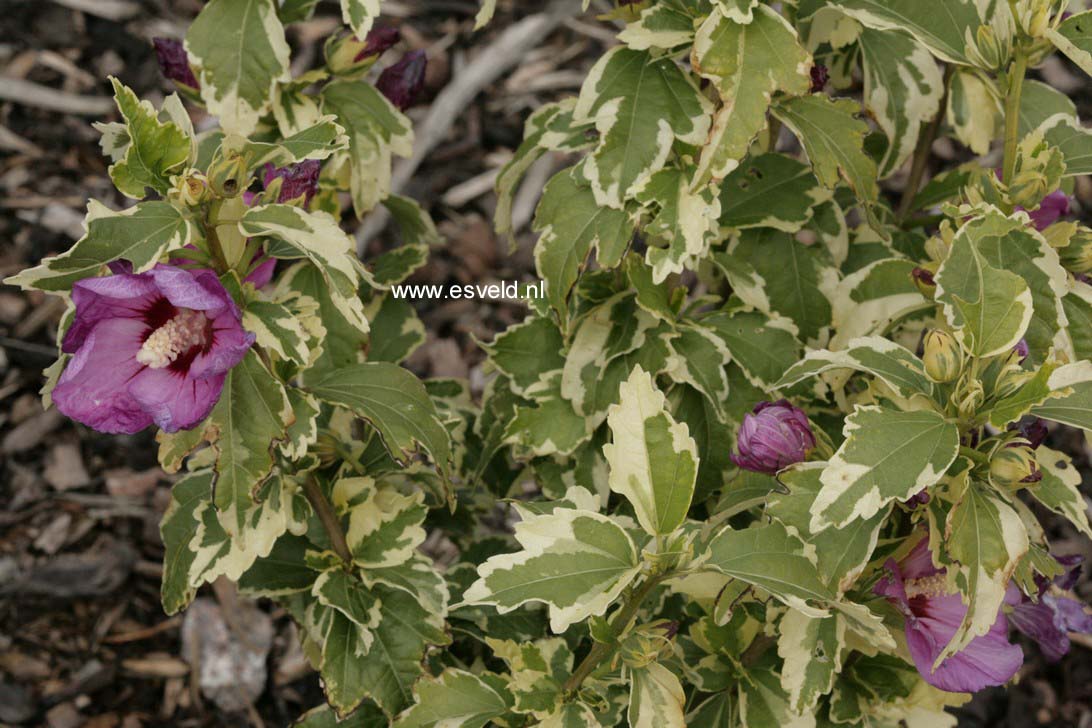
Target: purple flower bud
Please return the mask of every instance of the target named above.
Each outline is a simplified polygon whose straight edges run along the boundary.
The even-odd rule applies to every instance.
[[[376,88],[396,107],[400,110],[405,110],[412,105],[424,87],[427,58],[424,50],[417,50],[406,53],[401,60],[384,70],[379,77],[376,83]]]
[[[1018,430],[1023,438],[1028,442],[1028,446],[1034,450],[1039,448],[1045,440],[1048,434],[1048,430],[1044,421],[1040,418],[1034,417],[1009,426],[1009,430]]]
[[[308,204],[317,192],[318,188],[318,182],[321,170],[321,162],[317,160],[307,160],[276,169],[272,164],[266,164],[262,183],[268,188],[276,178],[283,179],[281,190],[278,196],[278,202],[282,203],[304,197],[304,204]]]
[[[915,267],[911,273],[913,279],[921,284],[931,287],[936,286],[934,274],[926,269],[921,267]]]
[[[354,63],[369,57],[380,55],[398,43],[401,39],[400,31],[396,27],[386,26],[375,28],[369,32],[365,40],[364,48],[354,57]]]
[[[906,502],[906,504],[911,510],[915,509],[919,506],[926,505],[930,502],[931,497],[926,490],[922,490],[909,498]]]
[[[810,70],[811,84],[810,93],[817,93],[823,90],[829,79],[829,70],[825,65],[819,64],[814,64]]]
[[[180,85],[197,90],[200,86],[189,64],[187,54],[181,41],[169,38],[157,37],[152,40],[160,69],[164,77]]]
[[[1019,358],[1019,362],[1022,363],[1026,360],[1030,352],[1029,347],[1025,339],[1021,338],[1017,343],[1012,350]]]
[[[805,460],[809,450],[815,447],[816,441],[806,414],[783,398],[777,402],[760,402],[754,409],[753,413],[745,415],[739,432],[737,446],[738,453],[731,454],[731,461],[742,469],[769,474],[774,474],[788,466]]]

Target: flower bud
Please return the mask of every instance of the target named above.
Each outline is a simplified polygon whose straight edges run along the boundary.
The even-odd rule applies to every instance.
[[[263,176],[263,183],[266,189],[270,189],[276,180],[281,180],[276,202],[281,203],[289,203],[298,202],[305,206],[309,204],[318,190],[318,184],[322,163],[317,160],[306,160],[299,163],[276,169],[271,163],[266,165]]]
[[[417,50],[405,54],[402,59],[382,72],[376,83],[376,87],[394,106],[403,111],[412,105],[424,86],[427,58],[424,50]]]
[[[977,57],[978,65],[987,70],[997,70],[1008,60],[1008,47],[1003,47],[1000,39],[992,26],[988,25],[980,25],[976,32],[973,49]]]
[[[1034,453],[1029,447],[1022,445],[1016,445],[1000,448],[990,461],[989,470],[990,481],[995,485],[1001,487],[1013,487],[1023,483],[1037,482],[1042,476],[1037,464]]]
[[[228,156],[215,159],[210,165],[208,172],[208,179],[213,191],[219,196],[225,198],[232,198],[237,196],[246,188],[248,180],[246,159],[240,155],[232,153]]]
[[[327,42],[324,49],[327,67],[333,74],[344,76],[357,74],[370,68],[381,55],[400,41],[401,35],[397,28],[387,26],[374,28],[363,42],[351,34],[332,36]]]
[[[187,90],[196,92],[200,89],[200,85],[189,64],[188,57],[182,42],[178,40],[164,37],[157,37],[152,40],[158,63],[163,76]]]
[[[829,81],[829,70],[825,65],[816,63],[812,67],[810,71],[811,84],[810,91],[812,94],[821,92]]]
[[[1009,431],[1018,431],[1031,449],[1036,450],[1042,445],[1048,434],[1048,429],[1044,421],[1036,416],[1030,418],[1026,418],[1020,422],[1009,426]]]
[[[1081,227],[1070,239],[1069,244],[1058,251],[1063,266],[1072,272],[1079,274],[1086,274],[1092,272],[1092,229]]]
[[[775,403],[761,402],[754,408],[753,413],[745,415],[738,435],[737,452],[730,455],[734,464],[743,469],[772,475],[788,466],[805,460],[810,450],[815,447],[816,441],[806,414],[783,398]]]
[[[985,394],[981,382],[977,380],[969,382],[957,403],[957,408],[959,416],[966,420],[972,419],[978,412],[985,401]]]
[[[183,174],[173,177],[173,187],[168,193],[168,197],[186,207],[196,207],[207,201],[211,195],[208,180],[204,174],[192,169]]]
[[[1006,366],[998,378],[993,389],[993,396],[999,399],[1009,397],[1018,391],[1031,379],[1035,376],[1034,372],[1025,371],[1017,365]],[[1014,352],[1011,356],[1015,359],[1019,357],[1018,353]]]
[[[963,358],[961,349],[958,343],[952,335],[946,332],[934,329],[929,331],[925,336],[923,344],[923,360],[926,373],[929,378],[938,383],[944,383],[954,381],[959,375],[962,369]]]
[[[933,300],[936,292],[936,285],[934,273],[926,268],[922,267],[915,267],[911,273],[912,280],[924,297],[929,300]]]

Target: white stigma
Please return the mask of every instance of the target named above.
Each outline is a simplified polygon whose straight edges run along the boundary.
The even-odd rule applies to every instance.
[[[136,355],[136,361],[153,369],[160,369],[169,365],[182,354],[194,346],[204,343],[207,318],[202,312],[188,309],[182,309],[179,313],[149,335]]]
[[[950,594],[946,576],[942,572],[931,576],[908,580],[905,584],[905,589],[907,598],[913,598],[919,596],[927,598],[936,598]]]

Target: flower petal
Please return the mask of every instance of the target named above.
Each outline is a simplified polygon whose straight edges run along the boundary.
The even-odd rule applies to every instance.
[[[140,319],[160,295],[151,278],[145,275],[120,274],[105,277],[91,278],[78,281],[73,285],[72,298],[76,311],[73,322],[65,333],[61,349],[66,353],[74,353],[82,346],[87,336],[97,324],[107,319],[118,318]]]
[[[82,344],[65,369],[52,393],[53,402],[63,414],[100,432],[119,434],[134,434],[152,424],[152,419],[129,393],[126,385],[145,368],[135,360],[136,351],[140,348],[146,328],[142,320],[127,318],[115,318],[102,321],[83,337]]]
[[[1069,651],[1070,643],[1067,633],[1059,627],[1054,609],[1044,602],[1034,603],[1029,601],[1015,606],[1009,615],[1009,620],[1015,628],[1036,642],[1047,659],[1051,661],[1057,661]]]
[[[226,375],[221,374],[202,379],[193,378],[169,368],[155,369],[148,368],[137,375],[129,385],[128,391],[160,428],[169,433],[192,428],[206,418],[220,397]]]
[[[234,305],[214,273],[206,270],[191,271],[167,265],[158,265],[149,272],[162,295],[172,304],[177,307],[205,311],[210,317],[214,317],[224,308],[230,305]]]

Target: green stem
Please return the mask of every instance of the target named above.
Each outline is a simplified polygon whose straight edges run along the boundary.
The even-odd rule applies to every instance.
[[[308,476],[304,482],[303,489],[305,495],[311,504],[330,539],[333,549],[346,566],[351,566],[353,562],[352,555],[348,547],[344,531],[332,505],[326,497],[315,478]]]
[[[1011,183],[1015,170],[1018,141],[1020,106],[1023,83],[1027,68],[1027,56],[1022,47],[1016,47],[1014,60],[1010,72],[1009,86],[1005,104],[1005,121],[1004,152],[1002,172],[1002,181],[1006,186]]]
[[[615,642],[621,636],[632,621],[644,600],[668,575],[662,574],[649,577],[624,603],[611,621],[611,628]],[[567,680],[563,688],[566,693],[572,693],[579,689],[583,682],[614,649],[614,645],[596,641],[589,652]]]
[[[911,170],[900,200],[897,212],[897,219],[901,222],[905,220],[910,211],[913,202],[920,188],[922,179],[930,157],[933,143],[936,138],[946,110],[950,81],[953,71],[953,66],[949,65],[945,71],[943,79],[943,92],[939,105],[937,113],[920,135],[913,156]]]

